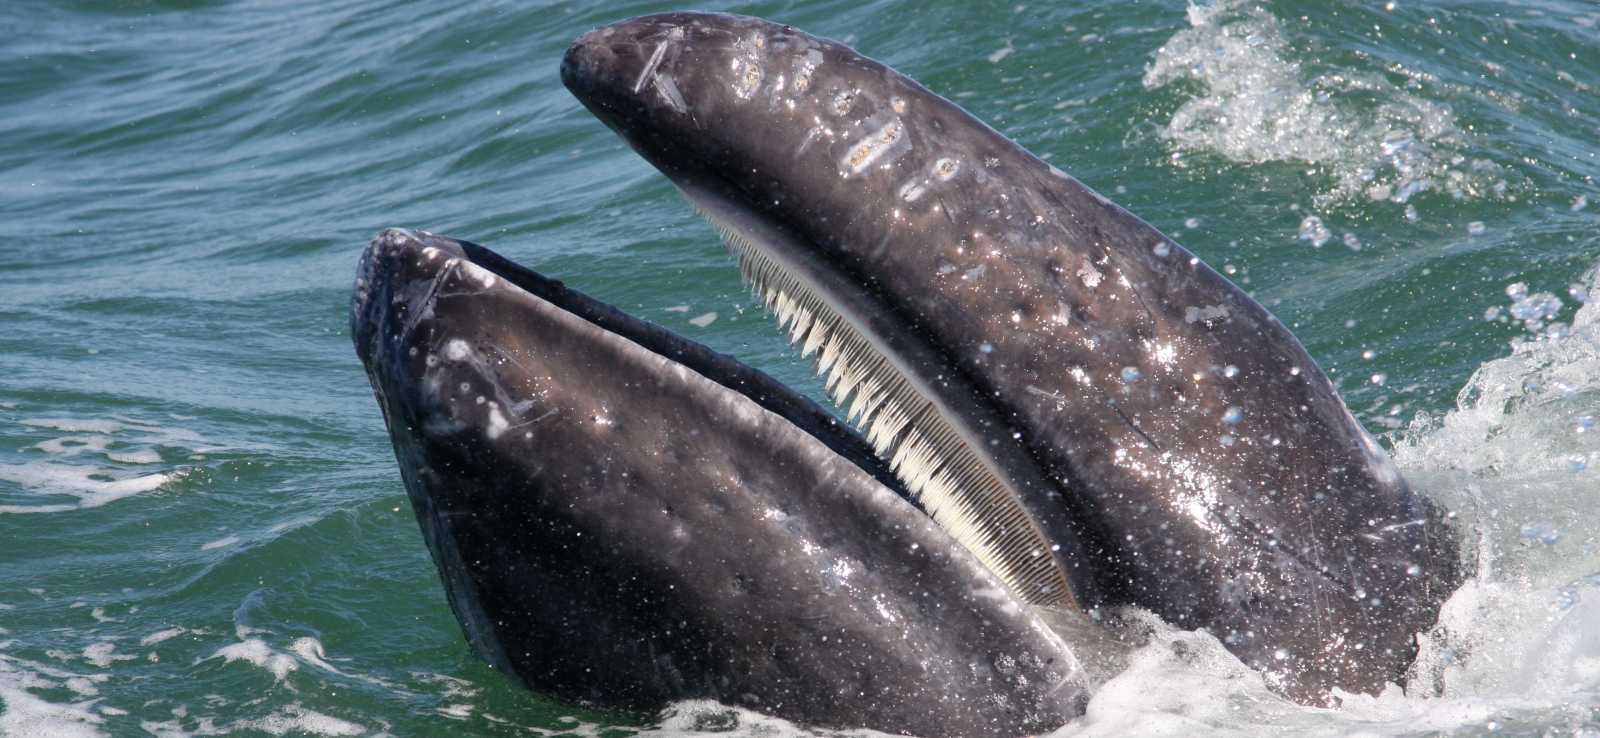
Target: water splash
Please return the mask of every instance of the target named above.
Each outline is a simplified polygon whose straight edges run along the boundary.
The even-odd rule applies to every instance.
[[[1142,79],[1146,89],[1172,88],[1184,98],[1159,133],[1175,148],[1174,161],[1182,163],[1188,153],[1214,154],[1242,164],[1289,163],[1306,165],[1329,183],[1312,199],[1319,210],[1366,199],[1403,205],[1424,191],[1443,191],[1460,200],[1506,193],[1500,166],[1467,156],[1467,138],[1451,108],[1391,82],[1375,64],[1373,69],[1332,68],[1318,72],[1318,60],[1306,57],[1303,35],[1261,6],[1236,0],[1221,0],[1213,4],[1188,6],[1189,28],[1175,34],[1157,50]],[[1301,237],[1319,246],[1331,237],[1317,222],[1301,226]]]

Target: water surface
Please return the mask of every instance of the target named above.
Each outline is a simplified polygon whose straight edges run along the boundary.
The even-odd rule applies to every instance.
[[[379,228],[403,224],[477,241],[602,299],[736,356],[820,398],[820,387],[743,289],[725,249],[664,181],[559,87],[557,62],[569,40],[600,23],[673,7],[662,3],[12,0],[0,11],[0,231],[0,503],[0,735],[414,735],[631,734],[640,721],[532,696],[472,658],[453,620],[404,495],[381,419],[350,345],[345,312],[358,251]],[[1332,2],[1310,0],[1002,3],[884,1],[711,3],[841,39],[913,76],[1177,238],[1277,312],[1326,368],[1361,421],[1384,437],[1414,485],[1459,512],[1476,577],[1446,605],[1444,628],[1427,636],[1411,696],[1353,697],[1337,712],[1280,701],[1207,634],[1159,628],[1065,734],[1239,733],[1374,734],[1600,732],[1600,307],[1584,304],[1600,254],[1600,8],[1585,0]],[[660,733],[801,729],[750,714],[689,703],[656,722]]]

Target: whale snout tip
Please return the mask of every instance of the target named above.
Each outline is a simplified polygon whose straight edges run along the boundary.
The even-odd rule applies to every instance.
[[[581,96],[581,92],[594,77],[597,66],[596,58],[606,50],[605,42],[613,30],[608,26],[589,31],[578,38],[569,46],[562,58],[560,66],[560,76],[563,83],[568,89]]]
[[[357,346],[359,354],[365,359],[380,328],[392,310],[392,304],[403,295],[404,285],[415,281],[433,279],[463,255],[459,242],[427,232],[406,228],[391,227],[383,230],[373,237],[359,259],[350,305],[350,321],[351,335]]]
[[[578,37],[568,48],[561,60],[560,75],[564,85],[578,98],[588,104],[614,105],[624,99],[637,98],[645,81],[669,58],[686,49],[685,42],[695,38],[697,46],[715,47],[724,42],[731,32],[750,20],[726,14],[698,12],[668,12],[635,17],[597,28]]]
[[[580,99],[588,100],[605,93],[622,84],[630,73],[635,74],[643,65],[638,49],[643,38],[649,35],[646,19],[641,18],[623,21],[592,30],[579,37],[569,46],[562,59],[560,73],[564,85]]]

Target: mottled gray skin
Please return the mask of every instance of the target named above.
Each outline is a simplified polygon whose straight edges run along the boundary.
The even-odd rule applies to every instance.
[[[352,334],[391,433],[403,478],[455,612],[478,653],[542,693],[609,707],[649,710],[683,698],[710,698],[809,724],[944,736],[1005,736],[1052,729],[1082,712],[1086,697],[1082,673],[1069,649],[931,520],[848,458],[862,442],[833,427],[819,408],[736,362],[603,306],[471,244],[422,233],[390,229],[375,239],[362,258],[352,306]]]
[[[590,110],[675,182],[721,193],[785,232],[837,271],[837,279],[864,285],[911,335],[960,365],[958,377],[1010,422],[1047,477],[1053,479],[1087,551],[1099,590],[1079,601],[1143,606],[1179,626],[1208,629],[1285,693],[1304,702],[1327,703],[1331,688],[1372,693],[1401,678],[1415,651],[1414,635],[1434,624],[1440,603],[1460,582],[1456,540],[1439,509],[1409,489],[1383,451],[1350,415],[1326,377],[1286,328],[1233,285],[1162,234],[913,81],[841,45],[754,18],[682,12],[648,16],[608,26],[579,38],[562,61],[563,81]]]

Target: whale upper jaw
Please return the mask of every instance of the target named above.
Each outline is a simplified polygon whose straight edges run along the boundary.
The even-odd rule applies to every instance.
[[[1086,678],[1071,650],[964,549],[912,505],[864,442],[806,399],[736,361],[607,307],[468,242],[393,228],[377,236],[362,257],[351,305],[351,332],[388,426],[404,482],[451,604],[475,652],[542,693],[612,707],[651,710],[678,699],[712,698],[809,724],[943,735],[1014,735],[1051,730],[1082,712],[1087,699]]]
[[[1376,693],[1402,677],[1416,650],[1414,634],[1432,626],[1442,602],[1461,580],[1456,537],[1441,510],[1412,492],[1297,340],[1257,303],[1169,238],[913,81],[839,44],[759,19],[717,14],[669,13],[626,20],[584,35],[565,53],[561,79],[586,107],[675,183],[726,235],[744,273],[803,350],[815,350],[835,392],[920,503],[1029,602],[1058,595],[1063,580],[1079,605],[1128,604],[1144,607],[1179,626],[1209,629],[1283,692],[1301,701],[1327,705],[1335,691]]]

